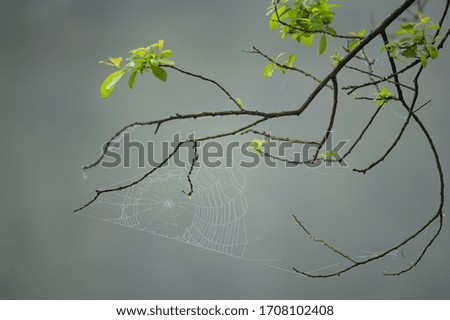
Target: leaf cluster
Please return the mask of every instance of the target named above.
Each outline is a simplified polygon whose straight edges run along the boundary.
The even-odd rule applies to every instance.
[[[392,41],[382,47],[381,51],[387,50],[390,56],[396,59],[401,60],[400,56],[409,59],[414,59],[419,58],[423,67],[426,67],[428,62],[428,56],[435,60],[438,56],[439,52],[437,48],[434,44],[437,38],[431,34],[431,30],[436,30],[440,28],[438,24],[432,24],[428,25],[429,17],[425,17],[419,10],[418,14],[420,21],[418,22],[412,22],[402,23],[399,30],[394,33],[397,35],[403,35],[403,37],[397,40]]]
[[[376,93],[376,97],[374,100],[378,101],[377,103],[379,107],[383,106],[390,98],[391,100],[392,95],[388,88],[384,87],[382,89]]]
[[[349,34],[355,37],[358,37],[358,39],[355,39],[349,42],[347,46],[348,51],[350,51],[354,49],[356,45],[360,43],[362,40],[366,32],[366,30],[365,29],[361,29],[358,33],[354,32],[349,32]]]
[[[142,47],[130,50],[131,55],[125,59],[129,62],[122,66],[121,65],[123,58],[121,57],[114,58],[110,57],[108,61],[100,61],[99,63],[118,69],[105,78],[100,88],[100,93],[103,98],[107,98],[116,85],[126,74],[130,74],[128,82],[129,89],[132,89],[137,75],[139,73],[143,74],[144,71],[151,71],[155,77],[162,81],[167,81],[167,73],[161,66],[174,66],[175,64],[172,60],[166,59],[172,55],[172,51],[168,49],[163,51],[164,44],[164,40],[159,40],[159,41],[147,47]]]
[[[309,46],[313,43],[315,34],[322,33],[317,51],[319,55],[325,51],[327,44],[326,34],[334,35],[336,32],[331,26],[335,13],[330,9],[341,6],[337,4],[329,4],[327,0],[295,0],[293,4],[288,0],[281,0],[269,7],[269,14],[271,13],[269,24],[270,28],[274,31],[279,26],[282,39],[286,39],[288,36],[297,41]]]
[[[274,72],[278,69],[284,74],[286,73],[286,66],[290,68],[292,68],[294,62],[296,58],[295,54],[291,54],[289,55],[287,60],[282,63],[278,62],[281,57],[287,53],[283,52],[278,55],[275,59],[272,59],[273,63],[267,64],[263,71],[263,77],[266,78],[266,77],[271,78]]]

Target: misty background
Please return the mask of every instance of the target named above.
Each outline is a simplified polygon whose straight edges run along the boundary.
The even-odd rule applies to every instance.
[[[306,271],[337,265],[322,271],[329,272],[345,265],[344,261],[307,237],[293,222],[293,213],[316,235],[327,240],[352,256],[361,256],[382,251],[404,239],[433,216],[438,205],[438,179],[431,152],[422,133],[414,123],[409,126],[401,142],[383,163],[365,175],[354,173],[350,169],[364,167],[380,156],[397,135],[406,115],[397,104],[387,104],[362,143],[348,159],[349,168],[267,168],[263,163],[252,169],[231,168],[243,183],[242,194],[246,199],[245,224],[248,243],[244,258],[238,258],[92,218],[99,213],[116,215],[121,208],[93,207],[79,215],[72,212],[91,199],[95,190],[144,173],[140,168],[90,169],[85,180],[80,166],[96,161],[104,142],[125,125],[135,121],[159,119],[177,113],[226,110],[233,107],[222,93],[211,85],[169,70],[167,84],[148,74],[137,78],[134,90],[129,90],[123,80],[107,100],[100,98],[99,85],[111,70],[96,62],[110,57],[127,56],[128,50],[165,39],[165,47],[174,51],[173,59],[180,68],[215,79],[236,97],[240,97],[247,108],[267,111],[292,109],[300,105],[316,84],[307,78],[276,73],[272,79],[262,79],[262,71],[267,62],[260,57],[241,52],[254,46],[274,57],[282,51],[298,55],[295,65],[321,76],[331,71],[331,55],[339,42],[329,42],[327,51],[320,57],[316,56],[316,42],[309,50],[291,41],[281,41],[277,32],[269,29],[265,12],[271,1],[250,0],[206,1],[157,0],[147,1],[24,0],[1,2],[0,21],[1,180],[0,251],[0,299],[450,299],[449,227],[446,220],[441,234],[416,268],[400,277],[384,277],[383,271],[398,271],[408,266],[420,252],[434,230],[434,226],[404,249],[405,258],[399,253],[332,279],[310,279],[291,272],[293,266]],[[429,130],[440,153],[445,174],[449,172],[449,50],[445,46],[437,61],[430,61],[421,79],[422,103],[432,98],[432,103],[420,111],[419,115]],[[308,139],[321,138],[329,117],[331,92],[324,91],[300,118],[275,120],[258,127],[279,136]],[[335,28],[341,33],[371,28],[370,21],[380,21],[402,1],[369,2],[346,0],[336,10]],[[174,133],[203,135],[226,131],[245,123],[248,119],[218,118],[173,123],[162,126],[157,136],[153,135],[154,128],[133,130],[134,138],[144,141],[170,141]],[[335,140],[354,140],[377,107],[366,101],[353,102],[342,95],[333,136]],[[432,2],[425,13],[436,22],[444,4]],[[376,40],[370,52],[380,60],[376,70],[382,74],[384,54],[379,53],[380,42]],[[347,71],[339,80],[341,86],[365,80]],[[162,190],[173,200],[182,195],[182,187],[174,186]],[[233,138],[243,142],[260,137],[248,135]],[[209,169],[212,175],[225,179],[224,171]],[[222,139],[223,146],[234,139]]]

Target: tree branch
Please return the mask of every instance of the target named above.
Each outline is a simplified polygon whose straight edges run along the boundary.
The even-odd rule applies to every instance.
[[[294,220],[300,227],[312,240],[321,244],[351,264],[335,272],[322,274],[312,274],[293,268],[297,273],[313,278],[326,278],[340,275],[357,267],[382,258],[401,248],[422,233],[435,221],[439,224],[438,229],[427,243],[419,255],[410,266],[396,273],[385,273],[385,275],[400,275],[414,268],[421,260],[442,230],[443,222],[444,190],[444,177],[438,152],[432,139],[426,127],[417,115],[417,111],[428,105],[429,101],[416,108],[419,95],[419,79],[424,68],[420,65],[413,79],[413,87],[400,81],[400,75],[413,68],[419,64],[421,60],[417,59],[398,71],[396,61],[388,54],[387,58],[392,72],[384,77],[374,74],[374,66],[375,60],[369,58],[363,49],[380,35],[385,45],[390,42],[385,30],[405,12],[416,0],[406,0],[365,37],[335,35],[325,30],[299,30],[304,32],[319,33],[324,33],[337,38],[361,40],[358,44],[344,56],[328,74],[322,80],[315,76],[301,69],[281,64],[254,47],[245,52],[258,54],[280,68],[300,73],[318,83],[316,87],[302,103],[292,110],[272,112],[264,112],[244,109],[238,99],[231,95],[229,91],[216,81],[198,74],[192,73],[171,65],[161,65],[161,67],[172,69],[186,75],[212,84],[216,87],[233,102],[237,109],[216,112],[208,111],[186,114],[178,114],[157,120],[133,122],[118,131],[104,144],[101,156],[93,163],[82,168],[85,170],[98,166],[102,161],[114,140],[131,128],[139,126],[150,126],[155,125],[155,134],[157,134],[161,126],[166,123],[189,119],[193,120],[202,118],[235,116],[240,118],[245,117],[252,118],[246,124],[225,132],[221,131],[210,135],[197,138],[190,138],[178,143],[169,154],[157,165],[149,170],[142,176],[126,184],[117,187],[97,190],[95,196],[86,204],[74,211],[77,212],[88,207],[96,201],[102,194],[121,191],[139,183],[170,161],[183,145],[192,143],[193,154],[187,176],[189,191],[182,191],[190,198],[194,193],[194,185],[192,178],[194,167],[199,157],[198,148],[200,142],[214,140],[239,134],[244,135],[250,133],[264,136],[272,140],[301,144],[309,144],[314,145],[316,149],[313,157],[305,161],[292,161],[260,151],[260,155],[291,164],[307,164],[328,160],[319,158],[319,150],[323,147],[335,125],[339,99],[338,76],[345,67],[369,77],[369,82],[357,85],[352,85],[340,88],[350,94],[361,88],[372,86],[379,92],[378,84],[385,82],[394,84],[398,95],[389,97],[382,100],[396,100],[401,104],[408,114],[397,136],[390,146],[383,155],[364,169],[352,169],[357,172],[365,173],[385,160],[401,140],[411,120],[418,124],[432,151],[439,178],[439,187],[440,201],[437,210],[433,216],[407,238],[392,246],[382,252],[361,260],[350,256],[324,240],[316,237],[294,216]],[[326,129],[320,141],[295,139],[274,136],[264,131],[256,130],[257,126],[270,120],[286,117],[300,116],[311,104],[325,87],[333,90],[332,106]],[[329,162],[342,162],[354,149],[361,142],[363,137],[374,122],[381,109],[377,109],[350,148],[340,160],[335,161],[330,158]],[[347,64],[357,59],[367,64],[368,71]],[[439,23],[441,27],[446,19],[450,4],[450,0],[447,1]],[[298,28],[285,23],[281,20],[277,10],[278,0],[273,3],[278,22],[287,27]],[[442,49],[450,34],[450,28],[437,46],[438,50]],[[409,103],[405,100],[404,89],[412,90],[413,96]],[[374,99],[367,97],[359,97],[359,99]],[[435,35],[440,35],[440,28]]]
[[[179,72],[195,78],[201,79],[201,80],[212,83],[213,84],[221,90],[238,108],[238,109],[243,110],[243,109],[240,103],[221,85],[216,81],[205,77],[201,75],[192,73],[181,69],[175,66],[171,65],[161,65],[162,67],[166,67],[172,69],[173,69]]]

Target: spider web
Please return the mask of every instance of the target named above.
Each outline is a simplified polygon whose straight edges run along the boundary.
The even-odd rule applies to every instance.
[[[223,176],[214,175],[209,168],[199,167],[192,172],[191,178],[194,184],[194,193],[191,200],[181,190],[190,190],[189,184],[187,180],[188,169],[178,169],[157,171],[136,185],[121,191],[102,194],[94,204],[90,214],[83,214],[126,227],[160,236],[205,249],[236,257],[243,257],[248,243],[245,219],[248,211],[247,201],[243,193],[246,181],[246,177],[236,169],[213,169]],[[136,179],[132,178],[107,187],[108,188],[124,185]]]

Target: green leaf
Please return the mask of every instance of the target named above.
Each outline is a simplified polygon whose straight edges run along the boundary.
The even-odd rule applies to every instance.
[[[159,59],[159,63],[165,65],[174,66],[175,64],[175,62],[171,60],[167,59],[166,59],[162,58],[164,59]]]
[[[155,59],[150,59],[149,61],[151,65],[151,67],[159,67],[159,61]]]
[[[425,17],[419,9],[418,11],[418,15],[421,21],[420,23],[422,24],[426,24],[430,18],[431,17]]]
[[[292,68],[294,61],[296,58],[295,54],[290,54],[288,58],[288,66]]]
[[[108,76],[105,79],[101,85],[100,89],[100,93],[103,98],[107,98],[114,88],[115,86],[125,74],[126,72],[123,70],[119,70],[112,73]]]
[[[402,43],[403,46],[407,46],[407,43],[412,41],[414,40],[410,37],[405,37],[398,40],[401,44]]]
[[[402,29],[399,30],[394,33],[394,35],[398,35],[408,33],[406,30]]]
[[[436,59],[437,58],[439,54],[439,50],[434,46],[433,45],[429,45],[427,48],[431,58],[434,59]]]
[[[279,24],[280,23],[276,20],[270,19],[269,23],[269,27],[271,30],[275,30]]]
[[[104,64],[112,67],[115,67],[114,64],[108,61],[104,61],[102,60],[97,62],[100,64]]]
[[[156,53],[151,51],[147,51],[145,57],[146,58],[150,61],[151,59],[155,59],[157,55],[156,54]]]
[[[134,68],[134,69],[142,73],[143,73],[143,72],[146,67],[146,61],[147,60],[141,59],[137,61],[136,60],[136,64]]]
[[[349,44],[348,47],[349,51],[353,50],[355,46],[359,43],[359,40],[358,39],[354,39],[356,40],[352,40]]]
[[[398,58],[398,53],[399,55],[400,50],[398,46],[394,46],[396,47],[391,48],[389,51],[391,57]]]
[[[109,60],[118,68],[120,68],[120,65],[123,59],[121,58],[123,57],[112,58],[114,57],[109,57]]]
[[[135,69],[136,63],[137,62],[133,60],[129,60],[127,64],[122,68],[125,69]]]
[[[162,51],[160,55],[160,59],[165,58],[171,56],[172,56],[172,51],[170,49]]]
[[[120,57],[115,58],[111,57],[109,57],[109,61],[99,61],[99,64],[105,64],[112,67],[120,68],[120,65],[123,59]]]
[[[305,46],[309,46],[313,43],[314,37],[314,35],[312,34],[306,34],[301,36],[301,40],[304,44]]]
[[[274,12],[271,17],[269,21],[269,26],[271,30],[275,30],[278,27],[279,23],[278,18],[276,12]],[[280,14],[280,9],[278,9],[278,13]]]
[[[239,106],[242,106],[242,102],[241,98],[237,98],[236,101]]]
[[[411,47],[407,49],[402,51],[400,54],[403,56],[407,58],[415,58],[417,55],[417,48],[415,47]]]
[[[421,20],[424,19],[424,16],[422,12],[420,11],[422,10],[418,10],[417,14],[418,16]]]
[[[401,29],[394,33],[396,34],[400,34],[407,33],[414,34],[414,24],[412,23],[404,23],[400,25]]]
[[[327,41],[326,36],[327,35],[323,34],[322,35],[319,42],[318,51],[317,50],[318,55],[324,54],[323,53],[326,49],[327,45]]]
[[[391,94],[388,88],[384,87],[383,87],[379,93],[379,97],[382,98],[388,98],[392,95]]]
[[[336,35],[337,33],[335,29],[331,27],[328,27],[327,31],[331,34]]]
[[[427,27],[427,28],[436,29],[440,29],[440,25],[438,24],[432,24],[428,26]]]
[[[167,79],[167,72],[163,69],[161,67],[152,65],[151,68],[151,70],[155,77],[162,81],[166,81]]]
[[[376,97],[373,101],[377,101],[377,105],[380,107],[384,105],[388,100],[391,96],[391,94],[388,88],[384,87],[380,90],[380,91],[376,93]]]
[[[420,56],[420,60],[423,67],[426,68],[427,66],[427,64],[428,62],[426,57],[421,51]]]
[[[274,71],[273,69],[273,65],[271,64],[269,64],[264,68],[263,72],[263,76],[264,78],[269,77],[269,78],[272,77]]]
[[[327,7],[328,9],[336,7],[337,8],[342,7],[342,5],[338,4],[327,4]]]
[[[266,140],[262,141],[258,139],[254,139],[249,145],[255,152],[256,153],[261,154],[261,149],[264,149],[263,145],[268,143],[268,140]]]
[[[135,72],[132,72],[129,78],[128,83],[129,88],[132,89],[134,85],[135,79],[138,71],[133,71]]]
[[[280,57],[281,57],[285,54],[287,53],[285,52],[281,52],[283,53],[278,54],[277,59],[276,57],[275,61],[278,61]]]
[[[339,51],[335,50],[333,56],[330,57],[333,59],[332,64],[333,68],[334,67],[342,61],[343,57],[340,57],[338,52]]]
[[[131,58],[136,57],[134,56],[144,57],[147,50],[147,48],[144,48],[143,47],[139,48],[133,49],[129,51],[132,55],[131,54]]]

